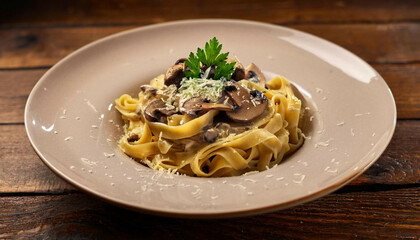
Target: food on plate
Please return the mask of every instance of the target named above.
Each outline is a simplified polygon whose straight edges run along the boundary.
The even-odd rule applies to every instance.
[[[222,45],[214,38],[205,44],[205,49],[198,48],[195,54],[191,52],[188,58],[181,58],[164,73],[151,80],[149,84],[142,85],[136,98],[125,93],[116,100],[116,108],[121,114],[125,122],[124,133],[119,142],[120,148],[129,156],[154,169],[171,171],[192,176],[208,177],[231,176],[239,175],[252,171],[261,171],[276,165],[286,156],[296,151],[303,143],[303,134],[298,125],[302,114],[300,101],[295,95],[288,80],[281,76],[277,76],[268,81],[258,67],[252,62],[246,69],[237,58],[229,59],[227,53],[221,53]]]

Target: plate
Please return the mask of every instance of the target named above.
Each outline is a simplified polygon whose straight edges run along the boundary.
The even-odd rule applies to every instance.
[[[165,216],[208,218],[241,216],[272,211],[304,203],[330,193],[354,179],[375,162],[385,149],[393,134],[396,122],[396,108],[392,93],[381,76],[371,67],[357,56],[334,44],[309,34],[280,26],[250,21],[220,20],[194,20],[170,22],[133,29],[98,40],[72,53],[49,70],[34,87],[28,99],[25,111],[25,124],[27,133],[34,148],[44,163],[59,176],[85,192],[127,208]],[[119,150],[117,141],[121,135],[123,123],[114,107],[114,100],[123,93],[136,94],[140,86],[159,74],[164,73],[178,58],[187,56],[215,35],[223,45],[223,49],[230,52],[230,56],[237,56],[243,64],[256,63],[268,78],[280,73],[291,81],[304,103],[306,113],[303,122],[303,130],[306,136],[305,143],[298,151],[274,168],[255,174],[221,178],[197,178],[156,171],[138,164]]]

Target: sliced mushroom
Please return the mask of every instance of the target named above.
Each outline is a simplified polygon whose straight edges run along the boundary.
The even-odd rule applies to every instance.
[[[250,80],[264,87],[266,81],[264,76],[260,69],[253,63],[251,63],[245,70],[245,78]]]
[[[203,136],[205,141],[209,143],[211,143],[215,142],[219,135],[219,130],[215,128],[211,128],[206,130]]]
[[[173,109],[168,109],[168,108],[165,103],[160,99],[156,99],[149,103],[146,107],[144,111],[144,115],[146,119],[147,120],[153,122],[161,122],[166,123],[167,121],[167,116],[171,116],[177,112]]]
[[[245,70],[243,66],[237,57],[235,55],[234,59],[227,59],[226,61],[227,63],[231,63],[233,62],[235,63],[234,68],[234,72],[231,77],[231,79],[236,80],[234,81],[239,81],[245,79]]]
[[[228,84],[225,88],[226,92],[226,95],[230,97],[234,104],[239,107],[242,106],[243,101],[250,98],[250,95],[247,89],[246,89],[237,83],[233,82],[233,84],[229,85]],[[232,103],[230,100],[229,103]]]
[[[202,98],[198,97],[194,97],[196,98],[192,98],[185,101],[181,108],[181,112],[188,114],[188,115],[197,116],[201,115],[210,110],[232,111],[233,111],[233,106],[225,104],[215,103],[211,103],[205,102]]]
[[[242,64],[240,67],[235,67],[235,70],[233,74],[232,75],[231,79],[234,79],[235,81],[239,81],[243,79],[245,79],[245,71],[243,67],[242,68]]]
[[[170,86],[170,85],[174,84],[179,88],[182,78],[185,77],[184,71],[186,66],[185,63],[186,62],[182,62],[180,63],[179,63],[170,67],[167,71],[165,75],[164,82],[166,86]]]
[[[201,107],[200,103],[202,103],[202,99],[197,97],[196,98],[192,98],[185,101],[182,106],[180,110],[183,113],[194,116],[198,116],[198,112],[202,109],[199,107]]]
[[[183,62],[187,61],[187,58],[181,58],[177,60],[174,65],[176,65],[180,63],[185,63]]]
[[[202,110],[212,110],[229,111],[233,111],[233,106],[231,105],[215,103],[208,103],[204,102],[200,104]]]
[[[134,134],[132,135],[127,138],[128,143],[129,142],[135,142],[139,140],[139,136],[136,134]]]
[[[228,92],[229,96],[232,96],[232,99],[235,103],[237,107],[232,112],[226,112],[226,115],[232,120],[236,122],[246,123],[254,120],[264,113],[267,108],[268,104],[268,100],[263,93],[259,91],[254,93],[255,97],[243,87],[238,84],[236,86],[237,90],[235,91]],[[240,101],[240,105],[236,104],[237,101]]]
[[[216,124],[215,127],[218,131],[219,132],[219,136],[223,137],[227,137],[232,131],[232,126],[231,128],[230,124],[224,122],[220,122]]]
[[[155,95],[157,91],[158,90],[150,85],[142,85],[140,88],[140,90],[146,93],[151,93],[149,94]]]

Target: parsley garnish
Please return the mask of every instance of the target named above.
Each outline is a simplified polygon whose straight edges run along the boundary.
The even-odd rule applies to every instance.
[[[184,71],[185,76],[187,77],[194,78],[198,78],[200,74],[201,70],[200,62],[199,58],[198,58],[191,52],[187,61],[185,61],[186,66],[191,70],[189,71]]]
[[[215,37],[208,42],[206,42],[204,50],[200,48],[197,49],[196,55],[191,52],[187,61],[185,61],[186,66],[191,70],[187,71],[183,71],[186,77],[195,78],[200,78],[201,69],[202,63],[208,67],[215,66],[215,74],[214,79],[219,79],[223,78],[228,79],[233,75],[234,71],[235,62],[229,63],[225,62],[229,53],[229,52],[224,53],[220,53],[222,46]]]

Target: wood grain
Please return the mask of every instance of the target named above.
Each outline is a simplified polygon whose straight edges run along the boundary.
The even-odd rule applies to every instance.
[[[394,135],[389,145],[377,162],[373,165],[362,175],[351,183],[352,185],[375,184],[407,184],[420,183],[420,150],[419,146],[420,140],[420,121],[416,120],[407,120],[405,121],[398,121]]]
[[[415,64],[373,64],[373,66],[386,81],[393,94],[397,107],[397,115],[398,119],[405,119],[409,118],[416,119],[420,119],[420,62]]]
[[[0,238],[16,237],[21,238],[31,238],[35,236],[42,238],[59,238],[65,236],[72,239],[88,238],[93,239],[137,239],[140,235],[142,239],[321,239],[353,239],[357,238],[366,239],[416,239],[420,237],[420,201],[418,197],[420,193],[420,186],[390,191],[339,193],[331,194],[312,202],[289,209],[252,217],[231,219],[203,220],[174,219],[144,215],[115,207],[83,194],[3,197],[0,202]]]
[[[47,70],[43,69],[39,69],[37,70],[22,70],[18,71],[14,70],[8,71],[0,71],[0,123],[23,123],[24,119],[24,110],[27,99],[32,89],[36,83]]]
[[[373,63],[395,63],[420,62],[420,39],[415,37],[420,34],[420,23],[401,23],[399,24],[354,24],[326,25],[301,25],[293,26],[293,28],[307,32],[331,41],[351,51],[366,61]]]
[[[401,63],[420,62],[420,38],[416,37],[420,35],[420,23],[400,23],[398,24],[330,24],[316,25],[312,24],[292,25],[290,27],[305,31],[326,39],[346,48],[367,61],[373,63]],[[34,28],[0,29],[0,68],[24,68],[46,66],[51,66],[64,57],[75,50],[93,41],[111,34],[136,27],[133,25],[128,26],[101,27],[47,28]]]
[[[224,1],[220,0],[179,1],[173,0],[158,0],[154,1],[138,0],[120,1],[102,0],[85,1],[81,0],[69,1],[38,0],[34,1],[25,1],[25,5],[20,1],[6,1],[0,9],[0,26],[29,26],[72,25],[138,24],[146,24],[190,18],[233,18],[272,22],[285,24],[290,23],[333,23],[360,22],[390,22],[415,21],[420,19],[418,1],[412,0],[399,1],[395,0],[391,1],[372,0],[368,1],[361,0],[319,1],[308,1],[290,0],[286,1],[266,0],[257,1],[245,0]]]
[[[0,193],[26,193],[30,192],[35,193],[56,193],[72,191],[75,189],[74,188],[62,180],[46,167],[37,155],[30,144],[23,125],[0,125],[0,181]]]
[[[0,57],[0,68],[18,68],[51,66],[70,53],[79,48],[97,39],[110,35],[114,33],[133,28],[133,26],[126,26],[124,27],[108,27],[64,28],[45,28],[14,29],[0,30]]]
[[[46,167],[32,149],[25,132],[23,125],[0,125],[0,130],[2,133],[0,136],[0,149],[2,154],[0,157],[0,193],[20,193],[24,192],[41,193],[59,193],[73,191],[75,189],[59,178]],[[420,183],[420,150],[417,145],[420,141],[420,121],[398,121],[397,128],[394,136],[390,144],[377,162],[361,176],[354,181],[351,185],[385,184],[392,184],[396,185]]]

